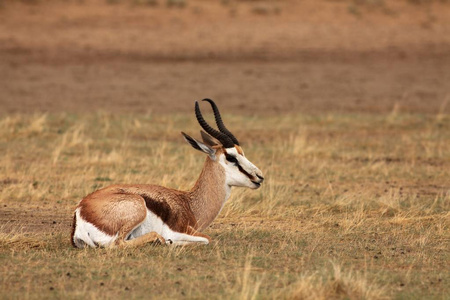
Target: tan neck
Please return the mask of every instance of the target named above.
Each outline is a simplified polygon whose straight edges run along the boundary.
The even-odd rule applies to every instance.
[[[189,193],[190,206],[196,218],[198,224],[197,229],[202,230],[211,224],[216,217],[218,215],[229,195],[229,191],[225,183],[225,173],[223,167],[218,163],[213,161],[208,157],[207,157],[202,171],[196,183]]]

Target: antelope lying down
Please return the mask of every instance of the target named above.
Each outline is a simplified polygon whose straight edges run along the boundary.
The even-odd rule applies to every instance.
[[[259,188],[264,179],[261,171],[248,160],[234,135],[225,127],[217,107],[211,99],[203,99],[211,104],[219,131],[212,128],[203,118],[197,102],[195,102],[195,112],[198,122],[206,132],[201,131],[203,143],[182,132],[185,139],[192,147],[207,154],[203,169],[194,187],[189,191],[180,191],[156,185],[113,185],[96,191],[81,200],[75,211],[73,224],[72,241],[74,247],[82,248],[86,246],[94,247],[135,246],[151,242],[182,245],[192,243],[209,244],[210,237],[200,232],[209,226],[219,213],[230,194],[232,186],[248,187],[254,189]]]

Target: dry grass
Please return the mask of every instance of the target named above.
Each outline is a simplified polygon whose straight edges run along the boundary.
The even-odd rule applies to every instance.
[[[198,176],[204,157],[185,144],[179,132],[183,130],[195,136],[199,129],[192,115],[114,115],[103,113],[83,115],[11,115],[0,118],[0,247],[1,269],[0,283],[3,297],[13,299],[55,298],[144,297],[234,298],[243,299],[276,298],[307,299],[444,299],[449,292],[448,285],[450,184],[450,117],[441,112],[438,116],[408,115],[394,111],[389,115],[295,115],[252,117],[226,115],[225,119],[243,143],[248,157],[263,170],[267,178],[265,185],[258,191],[236,189],[219,217],[206,232],[214,238],[210,246],[177,248],[149,246],[133,250],[72,249],[69,242],[71,213],[78,200],[95,189],[114,183],[155,183],[182,189],[188,189]]]

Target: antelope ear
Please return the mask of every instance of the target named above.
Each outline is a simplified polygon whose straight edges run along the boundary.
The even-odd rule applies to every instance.
[[[215,160],[216,156],[215,155],[216,151],[214,149],[207,145],[191,137],[185,133],[183,132],[181,132],[187,142],[195,149],[203,152],[207,154],[208,154],[211,159]]]
[[[202,130],[200,131],[202,138],[203,142],[207,145],[211,147],[216,146],[220,144],[220,142],[219,142],[208,134]]]

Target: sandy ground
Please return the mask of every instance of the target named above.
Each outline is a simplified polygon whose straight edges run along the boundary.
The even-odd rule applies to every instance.
[[[386,1],[382,4],[358,4],[362,1],[186,1],[185,8],[169,7],[161,0],[157,6],[136,5],[124,0],[116,4],[100,1],[43,1],[28,5],[5,2],[0,10],[0,109],[3,114],[28,112],[82,112],[99,110],[117,112],[191,112],[193,100],[208,97],[215,99],[228,111],[254,114],[289,112],[311,113],[334,112],[389,112],[393,110],[434,114],[450,110],[450,55],[450,5],[439,3],[416,5],[401,1]]]

